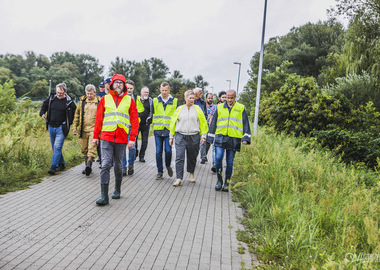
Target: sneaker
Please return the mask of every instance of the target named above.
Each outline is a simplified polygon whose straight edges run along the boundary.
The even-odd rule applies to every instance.
[[[216,172],[216,168],[213,166],[211,169],[211,171],[215,173]]]
[[[176,180],[173,184],[173,186],[177,187],[181,185],[181,179],[176,179]]]
[[[51,166],[48,172],[50,175],[55,175],[57,171],[57,167],[55,167]]]
[[[189,178],[189,182],[191,183],[195,183],[195,180],[194,173],[190,173]]]
[[[127,175],[127,168],[123,168],[123,172],[122,175],[125,176]]]
[[[201,160],[200,164],[205,164],[207,162],[205,160]]]
[[[84,169],[82,172],[82,174],[86,174],[86,170]]]
[[[139,162],[145,163],[146,162],[144,158],[145,157],[140,157],[139,160]]]
[[[58,167],[59,172],[60,171],[64,171],[66,167],[65,168],[65,164],[59,164]]]
[[[163,178],[163,173],[161,172],[159,172],[156,177],[156,180],[162,180]]]
[[[171,177],[173,176],[173,171],[171,167],[167,167],[167,171],[170,178]]]
[[[128,175],[133,175],[134,172],[134,168],[133,164],[129,164],[128,167]]]

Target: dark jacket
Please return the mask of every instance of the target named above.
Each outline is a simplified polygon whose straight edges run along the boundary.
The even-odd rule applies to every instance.
[[[208,118],[207,111],[207,107],[206,102],[202,99],[201,98],[199,99],[195,101],[194,100],[194,105],[197,105],[201,108],[204,113],[206,119]]]
[[[226,149],[236,151],[240,151],[241,145],[241,141],[246,141],[249,145],[251,142],[251,133],[248,116],[245,109],[242,114],[243,122],[243,135],[242,139],[238,138],[230,137],[228,135],[224,135],[220,134],[214,135],[216,131],[216,126],[218,119],[218,111],[216,110],[211,123],[209,129],[207,140],[208,143],[214,143],[214,145]],[[227,102],[225,102],[223,106],[231,111],[231,108],[228,107]]]
[[[66,101],[67,99],[66,106],[66,118],[65,122],[62,123],[62,130],[64,134],[65,138],[69,133],[70,127],[72,125],[76,108],[76,106],[72,99],[71,99],[69,95],[66,94]],[[48,129],[49,122],[51,110],[51,103],[56,97],[57,99],[56,94],[51,94],[49,97],[44,100],[41,106],[40,112],[40,116],[41,116],[47,112],[47,115],[46,120],[47,118],[46,128]]]

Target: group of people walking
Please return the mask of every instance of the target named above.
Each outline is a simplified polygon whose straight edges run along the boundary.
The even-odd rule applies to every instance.
[[[170,95],[170,86],[168,82],[163,82],[160,86],[160,94],[154,98],[149,97],[149,90],[146,86],[141,89],[140,96],[134,96],[134,82],[126,79],[122,74],[116,74],[100,83],[98,94],[94,85],[89,84],[85,88],[85,96],[81,97],[77,107],[67,93],[67,86],[63,83],[56,85],[56,93],[49,96],[41,106],[40,115],[46,123],[53,151],[52,162],[48,173],[53,175],[58,171],[65,169],[65,162],[62,153],[63,143],[72,125],[73,135],[81,137],[81,148],[84,159],[84,169],[82,173],[88,176],[92,173],[92,167],[96,157],[96,151],[100,161],[100,175],[101,197],[96,201],[97,205],[109,205],[109,187],[111,168],[113,167],[115,178],[115,188],[112,194],[112,199],[119,199],[121,195],[121,184],[124,175],[133,175],[135,158],[139,157],[139,162],[145,162],[145,154],[147,147],[150,127],[152,124],[156,150],[157,180],[163,179],[164,173],[164,164],[169,177],[173,177],[173,170],[171,166],[173,143],[176,151],[175,165],[176,177],[172,185],[176,187],[181,185],[184,178],[185,157],[190,184],[197,182],[194,175],[198,154],[201,153],[201,164],[207,163],[207,154],[212,145],[213,156],[212,171],[217,173],[216,190],[228,191],[233,168],[233,162],[236,152],[240,150],[241,143],[250,145],[251,135],[248,117],[243,105],[235,101],[237,93],[233,90],[219,92],[219,104],[213,104],[213,94],[206,94],[206,102],[202,98],[202,88],[197,88],[184,92],[185,104],[179,105],[177,99]],[[224,178],[222,170],[225,151],[227,164]],[[141,147],[139,152],[137,145],[137,137],[141,132]]]

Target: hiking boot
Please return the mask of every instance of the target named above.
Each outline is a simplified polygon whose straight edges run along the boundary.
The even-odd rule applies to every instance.
[[[156,177],[156,180],[162,180],[163,178],[163,173],[161,172],[159,172]]]
[[[190,173],[189,178],[189,182],[191,183],[195,183],[195,180],[194,173]]]
[[[123,168],[123,172],[122,175],[125,176],[127,175],[127,168]]]
[[[171,177],[173,176],[173,171],[171,167],[167,167],[167,171],[170,178]]]
[[[133,164],[129,164],[128,167],[128,175],[133,175],[134,171],[134,165]]]
[[[227,192],[229,191],[229,186],[230,178],[226,178],[224,184],[222,188],[222,191]]]
[[[53,166],[52,165],[48,171],[49,174],[51,175],[55,175],[57,171],[57,167]]]
[[[173,184],[173,186],[177,187],[181,185],[181,179],[176,179],[176,180]]]

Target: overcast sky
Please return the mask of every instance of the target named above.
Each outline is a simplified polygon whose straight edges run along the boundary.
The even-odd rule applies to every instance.
[[[236,89],[239,67],[232,62],[241,62],[240,91],[249,79],[248,72],[250,60],[254,53],[260,50],[264,4],[264,0],[119,0],[99,1],[65,0],[61,1],[47,0],[0,0],[0,54],[10,53],[23,55],[27,50],[50,57],[53,52],[66,51],[77,54],[89,54],[97,58],[107,73],[111,62],[118,56],[127,60],[139,61],[153,57],[161,58],[168,66],[171,72],[178,70],[189,80],[200,73],[209,84],[207,91],[214,89],[214,93],[229,87],[227,80],[231,80],[231,88]],[[315,23],[327,19],[326,9],[335,6],[335,0],[268,0],[265,42],[271,37],[286,35],[293,26],[299,26],[309,22]]]

